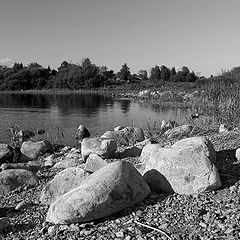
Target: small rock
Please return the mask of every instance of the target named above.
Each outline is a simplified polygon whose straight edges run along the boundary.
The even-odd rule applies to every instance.
[[[84,170],[88,172],[92,173],[103,167],[107,165],[108,163],[99,156],[96,154],[92,153],[92,155],[91,153],[87,159]]]
[[[235,186],[232,186],[228,189],[232,192],[234,192],[238,190],[239,189]]]
[[[80,149],[74,147],[73,149],[72,147],[69,153],[72,153],[75,154],[73,153],[77,154],[81,153]]]
[[[201,227],[206,228],[207,228],[207,224],[201,221],[199,224]]]
[[[53,235],[56,233],[58,226],[56,225],[52,226],[51,225],[48,229],[48,234],[52,236]]]
[[[63,157],[63,153],[56,153],[49,155],[46,159],[45,157],[45,161],[44,165],[48,167],[50,167],[55,166],[53,165],[57,162],[57,158],[61,157],[62,155]]]
[[[15,208],[15,210],[19,210],[23,209],[26,205],[27,204],[24,200],[22,201],[18,204],[17,205]]]
[[[75,224],[71,224],[69,227],[70,232],[71,231],[78,232],[80,231],[80,228]]]
[[[87,157],[92,153],[94,153],[98,155],[103,158],[107,158],[112,156],[115,152],[117,149],[117,145],[114,139],[110,139],[92,138],[84,138],[81,145],[81,151],[83,159],[86,160]]]
[[[239,148],[237,149],[236,150],[236,154],[235,155],[238,161],[240,162],[240,148]]]
[[[120,126],[118,126],[114,128],[114,131],[119,131],[125,128],[126,127]]]
[[[124,235],[123,231],[120,231],[115,233],[116,237],[121,238],[125,237],[124,236]]]
[[[220,124],[219,129],[219,133],[228,133],[229,131],[228,126],[227,128],[226,124],[222,123],[224,124]]]
[[[61,151],[63,153],[69,152],[68,151],[72,148],[70,146],[66,146],[62,148]]]
[[[7,229],[7,227],[9,224],[9,219],[7,217],[4,217],[0,218],[0,231],[3,231],[6,227]]]
[[[79,126],[77,130],[76,137],[75,137],[78,141],[80,144],[84,138],[86,138],[90,137],[90,133],[86,127],[84,127],[86,126],[82,124],[80,125]]]
[[[46,140],[37,142],[30,141],[24,142],[22,145],[20,150],[23,155],[29,157],[27,158],[35,159],[41,154],[42,154],[52,149],[52,144]]]

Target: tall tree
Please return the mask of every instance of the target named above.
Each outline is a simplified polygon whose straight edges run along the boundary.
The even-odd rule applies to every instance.
[[[154,66],[156,67],[151,68],[150,75],[150,79],[153,80],[160,80],[161,78],[161,71],[159,66],[157,65]]]
[[[21,63],[14,63],[13,68],[12,67],[13,71],[15,71],[16,72],[22,70],[23,68],[23,64]]]
[[[161,79],[164,81],[168,81],[170,77],[170,70],[164,65],[162,65],[161,68]]]
[[[128,80],[130,79],[130,75],[131,75],[130,69],[125,62],[122,66],[122,68],[120,70],[119,75],[120,79],[124,80]]]

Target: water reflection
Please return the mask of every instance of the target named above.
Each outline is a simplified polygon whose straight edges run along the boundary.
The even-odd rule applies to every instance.
[[[112,98],[103,95],[95,94],[52,94],[54,95],[48,94],[0,94],[0,108],[7,108],[14,109],[29,108],[48,109],[54,106],[59,108],[59,113],[65,115],[75,113],[81,113],[86,114],[89,116],[98,112],[100,108],[106,106],[111,107],[114,103]]]
[[[130,110],[131,102],[130,100],[123,99],[125,100],[120,100],[120,108],[124,114],[125,113],[126,113]]]
[[[118,125],[130,126],[134,124],[136,126],[144,126],[148,122],[160,122],[163,120],[174,119],[181,123],[185,121],[186,116],[190,115],[190,109],[170,108],[167,106],[154,105],[144,102],[114,99],[111,97],[98,94],[0,94],[0,132],[1,130],[0,142],[5,142],[8,138],[5,130],[8,123],[17,123],[23,128],[27,128],[31,130],[38,128],[45,129],[46,131],[53,132],[57,129],[61,129],[64,131],[65,143],[72,144],[74,132],[79,123],[85,124],[93,135],[100,135],[105,131],[113,128]]]

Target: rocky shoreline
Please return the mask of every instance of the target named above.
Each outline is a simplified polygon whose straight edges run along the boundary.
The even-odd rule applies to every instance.
[[[36,174],[39,180],[39,184],[33,187],[27,186],[21,186],[6,194],[0,196],[0,239],[130,239],[240,239],[240,228],[239,224],[240,214],[240,203],[239,199],[240,187],[240,164],[235,156],[236,150],[240,145],[240,132],[236,130],[224,133],[217,133],[206,136],[207,139],[211,141],[216,152],[216,163],[222,184],[220,188],[195,194],[186,195],[175,193],[170,194],[153,192],[144,200],[109,216],[83,223],[77,222],[66,224],[54,224],[45,221],[49,206],[42,204],[39,198],[42,194],[42,190],[50,180],[60,172],[62,168],[54,167],[55,163],[51,166],[46,166],[46,157],[50,163],[64,155],[66,160],[63,168],[79,165],[77,155],[80,153],[78,149],[64,148],[66,152],[62,155],[58,152],[56,158],[50,157],[48,152],[40,156],[35,160],[41,168],[37,169]],[[122,154],[129,146],[124,146],[114,155],[104,160],[107,162],[127,161],[136,165],[140,160],[139,154]],[[4,219],[9,221],[7,225],[1,232],[1,227],[4,226]],[[109,132],[104,134],[108,136],[114,132]],[[177,142],[179,139],[173,140],[173,142]],[[72,158],[66,158],[66,154]],[[122,136],[118,141],[123,140]],[[149,144],[149,141],[143,144]]]

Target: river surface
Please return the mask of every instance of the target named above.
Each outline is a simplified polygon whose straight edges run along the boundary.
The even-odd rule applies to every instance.
[[[49,140],[71,145],[75,145],[74,134],[79,124],[84,124],[93,136],[102,135],[105,131],[110,130],[119,125],[127,126],[146,127],[148,122],[152,127],[154,123],[160,125],[162,120],[167,120],[171,119],[181,123],[186,123],[191,113],[191,109],[173,108],[156,105],[141,101],[124,99],[118,99],[98,94],[84,94],[80,93],[60,94],[46,94],[0,93],[0,142],[9,142],[10,136],[7,130],[9,125],[17,124],[23,130],[27,129],[35,131],[38,129],[43,129],[46,131],[45,135]]]

